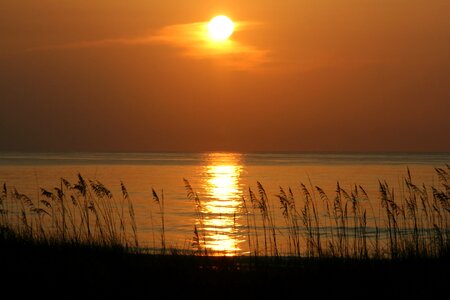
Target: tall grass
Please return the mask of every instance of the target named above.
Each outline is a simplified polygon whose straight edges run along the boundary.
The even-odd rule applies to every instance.
[[[22,237],[45,243],[58,243],[79,244],[133,248],[139,248],[134,208],[125,185],[121,183],[122,196],[120,200],[116,200],[111,191],[98,181],[85,180],[79,173],[77,182],[72,183],[61,177],[60,185],[49,190],[42,188],[38,199],[34,201],[26,195],[20,193],[14,188],[9,188],[5,183],[3,186],[0,201],[1,222],[0,226],[4,229],[12,230]]]
[[[161,196],[160,198],[156,191],[152,188],[152,192],[153,200],[158,204],[160,212],[161,220],[161,253],[165,255],[166,250],[165,231],[165,227],[164,208],[164,193],[162,189],[161,192]]]
[[[396,190],[386,182],[380,180],[378,184],[378,197],[371,200],[365,189],[358,184],[349,189],[344,189],[338,181],[334,195],[330,196],[320,187],[300,183],[295,194],[293,187],[279,187],[279,193],[274,196],[279,203],[279,212],[275,211],[261,183],[256,182],[259,198],[250,187],[247,196],[254,207],[251,213],[243,200],[244,212],[247,219],[246,229],[250,232],[261,232],[263,237],[254,236],[252,242],[249,234],[248,241],[249,253],[256,255],[279,255],[279,242],[287,246],[282,255],[314,257],[333,257],[366,259],[371,258],[385,258],[398,259],[408,257],[437,257],[448,256],[450,247],[450,230],[448,222],[450,210],[450,168],[447,164],[444,168],[435,168],[439,182],[431,186],[414,184],[409,168],[400,187]],[[257,243],[261,243],[265,246],[261,252]],[[377,202],[380,209],[373,209]],[[256,222],[258,214],[261,221]],[[272,235],[276,238],[271,240]]]
[[[196,218],[199,226],[198,227],[196,223],[194,226],[194,235],[193,239],[192,246],[196,248],[198,253],[206,255],[208,254],[208,249],[206,239],[206,232],[204,229],[204,214],[202,204],[200,200],[199,195],[195,192],[193,188],[187,179],[183,178],[184,183],[187,194],[187,198],[192,201],[194,201]]]
[[[450,236],[449,222],[450,206],[450,165],[435,169],[438,181],[430,186],[415,183],[409,168],[400,186],[396,189],[381,179],[378,183],[378,197],[371,199],[365,189],[359,184],[345,190],[338,181],[334,193],[330,194],[320,187],[302,183],[295,187],[279,187],[277,195],[270,197],[262,183],[256,181],[256,188],[250,187],[241,199],[241,210],[233,213],[233,231],[235,236],[239,230],[247,240],[247,253],[254,256],[334,257],[359,259],[380,258],[398,259],[412,257],[445,257],[449,256]],[[21,237],[48,243],[86,244],[108,246],[119,246],[139,251],[140,245],[133,202],[124,184],[120,182],[121,194],[118,199],[100,181],[86,180],[79,174],[76,183],[61,178],[58,186],[51,189],[42,188],[38,199],[32,199],[3,183],[0,194],[0,227],[4,230],[11,230]],[[204,225],[206,211],[200,198],[188,180],[183,179],[187,197],[193,203],[195,220],[191,245],[198,255],[214,255],[208,244],[208,232]],[[152,188],[150,196],[158,206],[161,223],[161,254],[167,254],[166,219],[164,192],[158,193]],[[239,223],[239,215],[243,216],[244,224]]]

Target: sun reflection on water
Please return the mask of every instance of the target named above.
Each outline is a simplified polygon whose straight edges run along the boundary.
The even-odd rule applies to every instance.
[[[242,167],[241,162],[242,158],[242,154],[224,153],[210,153],[205,156],[204,187],[207,197],[202,206],[204,217],[203,223],[206,236],[206,248],[210,251],[223,255],[235,255],[241,252],[240,244],[244,242],[244,236],[240,235],[239,232],[241,217],[240,213],[242,190],[240,182],[240,178],[242,171]]]

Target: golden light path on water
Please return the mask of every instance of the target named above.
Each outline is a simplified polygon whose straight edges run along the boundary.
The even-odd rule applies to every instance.
[[[204,187],[208,199],[203,203],[202,210],[204,218],[203,222],[205,234],[206,246],[207,250],[222,255],[234,255],[241,252],[240,244],[245,241],[243,236],[239,234],[239,225],[241,217],[240,212],[242,192],[242,188],[240,184],[240,178],[243,167],[240,162],[242,158],[240,154],[226,153],[210,153],[205,155],[205,160],[207,164],[204,171]]]

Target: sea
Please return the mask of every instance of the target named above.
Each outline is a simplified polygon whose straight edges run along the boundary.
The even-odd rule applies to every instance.
[[[208,249],[228,254],[249,252],[248,239],[244,229],[248,226],[248,213],[257,214],[257,207],[250,209],[250,192],[260,196],[262,186],[272,207],[274,223],[280,226],[280,235],[282,240],[284,223],[278,196],[282,193],[292,193],[300,207],[303,200],[302,187],[306,187],[313,197],[317,197],[317,186],[332,199],[338,186],[349,192],[361,186],[367,194],[375,209],[379,208],[379,195],[380,183],[386,183],[395,191],[402,192],[406,176],[411,176],[412,180],[420,186],[432,186],[438,183],[436,168],[447,168],[450,163],[450,153],[253,153],[207,152],[202,153],[0,153],[0,182],[26,195],[36,204],[42,199],[42,189],[50,191],[61,186],[61,177],[74,185],[81,175],[87,182],[100,182],[111,191],[113,198],[122,198],[121,182],[126,188],[134,207],[140,245],[149,248],[159,248],[163,239],[161,232],[164,226],[165,247],[175,249],[190,249],[195,245],[196,231],[202,226],[208,237]],[[199,202],[201,206],[202,220],[199,220]],[[162,211],[160,205],[163,198],[164,204]],[[160,202],[155,200],[155,192]],[[164,224],[160,220],[164,214]]]

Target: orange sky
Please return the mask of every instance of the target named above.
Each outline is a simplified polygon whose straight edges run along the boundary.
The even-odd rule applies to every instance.
[[[243,0],[239,1],[49,0],[1,0],[0,8],[0,151],[212,151],[219,150],[242,151],[450,151],[450,2],[446,0]],[[192,29],[218,14],[226,14],[241,25],[231,38],[229,50],[208,48],[190,35]]]

